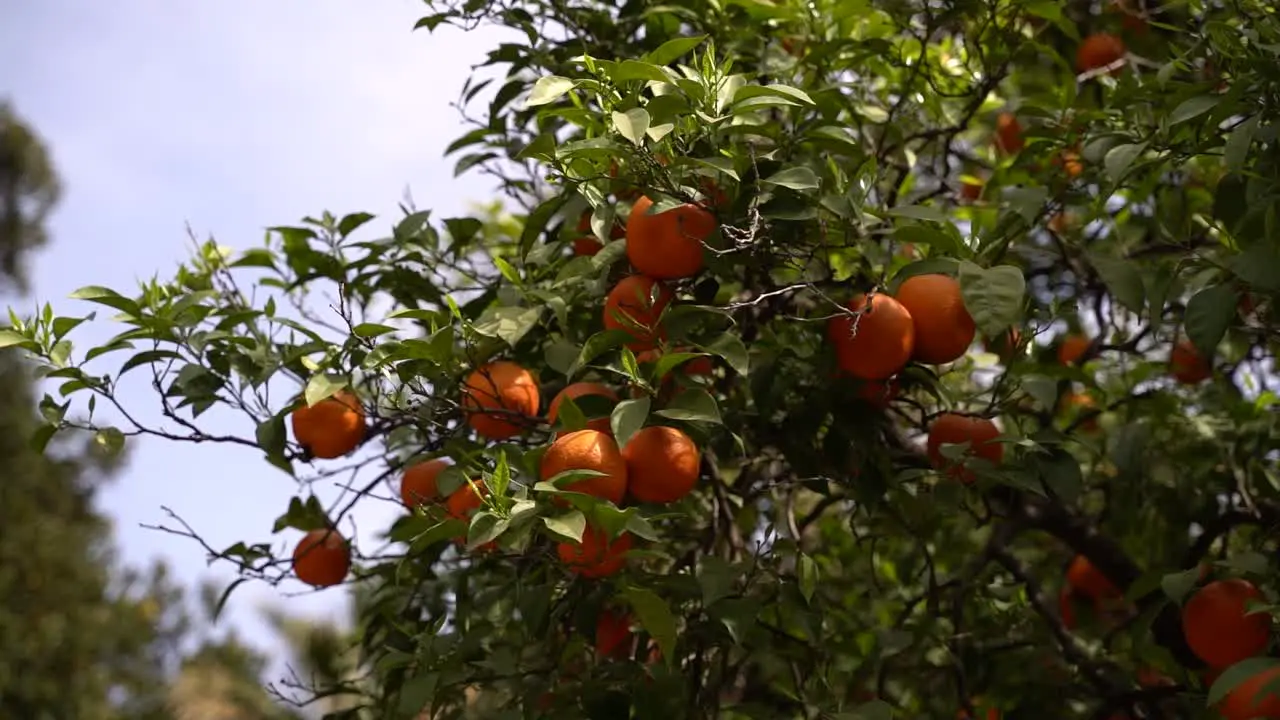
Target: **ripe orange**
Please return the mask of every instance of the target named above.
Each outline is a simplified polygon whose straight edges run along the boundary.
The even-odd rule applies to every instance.
[[[613,438],[607,434],[593,429],[585,429],[568,433],[556,439],[543,455],[540,464],[540,480],[547,481],[561,473],[572,470],[594,470],[605,474],[586,478],[568,484],[560,489],[586,494],[620,504],[627,490],[628,480],[628,468],[622,454]]]
[[[591,395],[604,397],[616,403],[618,399],[617,394],[608,386],[595,382],[579,382],[568,385],[556,395],[550,403],[547,417],[548,423],[553,424],[557,421],[559,407],[566,397],[575,401],[581,397]],[[605,433],[611,433],[610,416],[589,418],[586,427]],[[556,437],[562,437],[566,432],[561,430]]]
[[[356,396],[348,390],[342,390],[310,407],[300,407],[291,414],[291,423],[295,440],[316,458],[331,459],[345,455],[359,446],[365,435],[365,413]]]
[[[1076,59],[1076,65],[1078,72],[1084,73],[1116,63],[1125,57],[1127,50],[1123,41],[1118,37],[1109,33],[1094,33],[1084,38],[1078,49]],[[1121,67],[1117,67],[1108,72],[1114,75],[1119,73]]]
[[[1058,234],[1063,234],[1070,228],[1071,222],[1066,212],[1059,211],[1050,218],[1047,224],[1049,229]]]
[[[661,314],[674,298],[673,293],[664,285],[645,275],[632,275],[621,279],[609,293],[604,304],[604,328],[611,330],[624,330],[633,337],[625,345],[634,351],[650,350],[666,335],[659,324]]]
[[[1025,141],[1022,135],[1022,128],[1015,115],[1008,112],[1002,112],[997,116],[996,125],[995,144],[1000,151],[1009,154],[1013,154],[1022,150],[1025,145]]]
[[[633,634],[630,628],[631,622],[631,616],[624,611],[609,609],[605,609],[598,615],[594,638],[596,653],[602,657],[623,657],[627,655],[633,639]]]
[[[447,513],[451,518],[468,522],[473,512],[483,507],[483,496],[488,494],[488,487],[479,481],[465,483],[452,493],[446,500]]]
[[[650,503],[672,503],[688,495],[696,485],[700,472],[700,452],[693,440],[676,428],[665,426],[651,426],[642,429],[629,440],[621,453],[626,463],[628,492],[638,501]]]
[[[857,398],[883,411],[897,396],[900,387],[896,378],[886,381],[865,381],[861,383],[857,394]]]
[[[1178,343],[1172,348],[1169,361],[1171,373],[1179,383],[1189,385],[1197,384],[1204,381],[1212,376],[1212,364],[1202,357],[1194,344],[1184,339]]]
[[[1068,630],[1072,630],[1076,627],[1075,598],[1069,585],[1060,589],[1058,598],[1060,615],[1064,627]]]
[[[1117,586],[1090,562],[1086,556],[1077,554],[1070,564],[1067,571],[1067,582],[1070,587],[1086,596],[1095,600],[1116,598],[1123,594]]]
[[[1066,174],[1068,178],[1073,179],[1078,177],[1082,174],[1084,167],[1077,150],[1069,149],[1063,150],[1053,156],[1051,161],[1054,166],[1062,168]]]
[[[930,426],[927,442],[927,455],[935,468],[945,469],[948,475],[969,484],[976,478],[973,471],[949,460],[941,453],[941,447],[945,444],[971,443],[965,455],[981,458],[997,465],[1003,461],[1004,448],[1002,444],[993,441],[1000,433],[992,420],[950,413],[946,413],[937,417]]]
[[[613,540],[608,541],[604,531],[589,525],[585,530],[580,543],[560,542],[557,546],[557,555],[570,571],[588,578],[600,578],[615,574],[625,565],[625,555],[631,548],[633,543],[632,536],[625,532]]]
[[[915,347],[915,330],[910,313],[899,301],[885,294],[877,293],[871,296],[869,304],[865,295],[859,294],[848,303],[847,309],[860,315],[854,317],[842,312],[828,320],[827,334],[836,351],[840,369],[861,380],[884,380],[898,373],[910,359]]]
[[[1147,688],[1152,688],[1164,686],[1171,686],[1176,684],[1174,680],[1153,667],[1143,667],[1138,670],[1137,675],[1137,680],[1140,687]]]
[[[962,182],[960,192],[961,199],[969,202],[976,201],[980,198],[984,187],[984,183],[975,183],[966,180]]]
[[[588,257],[596,255],[604,246],[598,239],[593,236],[583,236],[573,240],[573,252],[575,256],[583,256]]]
[[[1094,410],[1098,407],[1090,395],[1083,393],[1069,392],[1063,397],[1061,406],[1069,416],[1076,415]],[[1096,415],[1081,423],[1080,427],[1088,431],[1098,430],[1098,423]]]
[[[433,459],[416,463],[407,468],[403,476],[400,489],[401,499],[405,507],[411,509],[417,505],[433,503],[439,499],[437,480],[440,473],[448,467],[448,463],[441,459]]]
[[[1270,616],[1264,612],[1246,616],[1248,601],[1265,602],[1265,598],[1255,585],[1245,580],[1236,578],[1214,581],[1200,588],[1182,607],[1182,618],[1184,634],[1189,647],[1210,666],[1222,668],[1263,653],[1268,645],[1271,625]]]
[[[1064,365],[1070,365],[1075,364],[1083,358],[1086,352],[1091,347],[1091,342],[1086,336],[1075,334],[1066,337],[1058,347],[1057,354],[1060,363]]]
[[[909,314],[914,326],[914,359],[927,364],[942,364],[951,362],[962,356],[972,343],[976,333],[976,326],[963,301],[960,285],[954,278],[941,274],[926,274],[910,277],[900,285],[895,297]]]
[[[467,422],[480,436],[493,440],[502,440],[518,434],[530,425],[530,419],[538,414],[540,399],[538,385],[531,373],[519,365],[509,361],[495,361],[478,368],[469,375],[464,384],[462,405],[467,411]]]
[[[334,529],[316,529],[307,533],[295,548],[292,558],[295,575],[301,581],[318,588],[330,587],[341,583],[346,577],[351,567],[351,554],[348,542]]]
[[[1001,714],[999,710],[995,708],[987,708],[985,715],[986,720],[1000,720]],[[961,708],[956,715],[957,720],[970,720],[972,716],[969,712]],[[970,702],[976,707],[981,702],[978,698]]]
[[[1000,358],[1002,362],[1009,363],[1016,355],[1018,347],[1021,340],[1021,334],[1019,328],[1011,328],[995,338],[983,338],[984,349]]]
[[[1280,696],[1273,690],[1265,691],[1268,686],[1280,679],[1280,667],[1274,667],[1265,670],[1249,678],[1234,688],[1220,703],[1219,710],[1224,720],[1248,720],[1252,718],[1280,718]]]
[[[646,214],[654,203],[647,197],[641,197],[634,205],[626,225],[626,250],[629,261],[641,274],[658,279],[674,279],[691,277],[700,271],[704,264],[704,242],[718,227],[713,214],[701,207],[687,203],[657,215]]]

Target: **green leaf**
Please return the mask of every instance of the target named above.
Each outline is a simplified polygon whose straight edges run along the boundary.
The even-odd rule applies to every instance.
[[[637,587],[627,587],[622,593],[635,612],[640,625],[656,640],[666,663],[670,664],[675,659],[676,643],[676,621],[665,600],[652,591]]]
[[[1255,575],[1264,575],[1268,572],[1269,564],[1267,557],[1260,553],[1253,551],[1243,551],[1230,556],[1219,564],[1239,573]]]
[[[1011,326],[1017,325],[1021,316],[1025,290],[1025,279],[1021,270],[1013,266],[1003,265],[985,269],[969,261],[962,261],[959,266],[959,279],[964,303],[978,328],[988,337],[997,337]]]
[[[1227,264],[1229,269],[1242,280],[1255,287],[1270,292],[1280,292],[1280,250],[1267,244],[1260,244],[1247,249],[1242,253],[1231,258]]]
[[[928,245],[943,253],[963,256],[969,254],[969,250],[961,241],[958,235],[947,232],[937,225],[914,222],[902,224],[896,227],[892,235],[893,241],[899,244]]]
[[[738,572],[732,564],[721,558],[710,555],[702,557],[698,564],[697,578],[702,592],[702,602],[704,607],[709,607],[719,600],[734,595]]]
[[[816,173],[811,169],[805,166],[794,166],[782,170],[769,177],[762,180],[763,183],[784,187],[797,191],[814,190],[820,188],[820,181]]]
[[[43,424],[34,431],[29,441],[29,445],[34,452],[43,454],[49,442],[58,430],[58,426],[54,424]]]
[[[135,302],[108,288],[97,286],[88,286],[79,289],[71,294],[69,298],[84,300],[108,306],[134,316],[140,315],[140,309]]]
[[[11,329],[0,330],[0,348],[15,346],[30,341],[25,336]]]
[[[344,378],[323,373],[318,373],[310,378],[304,391],[304,398],[308,407],[313,406],[346,387],[347,383]]]
[[[581,368],[594,360],[601,355],[623,344],[632,337],[626,330],[617,329],[603,331],[593,335],[585,342],[577,359],[568,375],[572,376]]]
[[[1160,585],[1164,593],[1175,603],[1181,603],[1184,599],[1198,583],[1200,575],[1200,567],[1165,575],[1161,578]]]
[[[721,358],[739,375],[745,377],[749,374],[750,367],[749,362],[749,354],[745,345],[737,334],[726,332],[717,337],[709,344],[700,348]]]
[[[375,323],[363,323],[356,325],[353,329],[353,334],[358,337],[372,337],[396,331],[396,327]]]
[[[345,237],[349,235],[361,226],[374,219],[375,216],[366,212],[359,212],[346,215],[338,222],[337,229],[340,236]]]
[[[580,510],[573,509],[558,516],[543,518],[544,524],[549,531],[557,536],[574,543],[580,543],[586,526],[586,517]]]
[[[1201,355],[1206,358],[1213,358],[1216,354],[1216,348],[1235,319],[1239,297],[1234,288],[1225,284],[1205,288],[1192,297],[1187,304],[1184,316],[1184,323],[1188,339],[1194,344]]]
[[[818,568],[814,560],[804,553],[800,553],[797,565],[797,577],[801,594],[807,603],[811,602],[812,596],[816,588],[818,577]]]
[[[948,221],[946,214],[934,207],[918,205],[908,205],[904,206],[898,206],[888,209],[888,216],[917,220],[944,223]]]
[[[748,99],[756,97],[770,96],[781,97],[796,100],[806,105],[812,106],[816,104],[809,95],[800,89],[786,85],[778,84],[768,85],[746,85],[741,87],[735,92],[733,100],[735,104]]]
[[[536,326],[540,319],[545,307],[492,307],[485,310],[474,326],[475,331],[486,336],[499,338],[512,347],[516,346],[524,336]]]
[[[1119,304],[1139,315],[1143,313],[1145,306],[1145,287],[1141,275],[1131,261],[1090,254],[1088,258],[1111,294]]]
[[[219,596],[211,612],[210,619],[216,624],[227,602],[234,590],[249,579],[248,577],[239,577],[230,583]]]
[[[1188,99],[1176,107],[1169,117],[1169,126],[1176,125],[1199,116],[1211,110],[1219,104],[1221,98],[1216,95],[1202,95]]]
[[[1219,703],[1233,690],[1246,681],[1262,673],[1280,665],[1280,659],[1268,657],[1253,657],[1241,661],[1229,667],[1217,677],[1209,690],[1206,705],[1211,707]],[[1258,689],[1260,696],[1275,693],[1277,689],[1266,686],[1275,685],[1273,681]]]
[[[644,144],[645,136],[650,126],[651,119],[647,111],[642,108],[632,108],[623,113],[613,112],[611,116],[614,126],[618,132],[638,147]]]
[[[1248,152],[1259,126],[1260,118],[1255,115],[1242,122],[1234,128],[1224,144],[1223,155],[1224,167],[1228,173],[1235,173],[1242,170],[1247,159]]]
[[[718,424],[722,422],[716,400],[707,392],[700,389],[690,389],[679,394],[667,407],[657,411],[653,414],[676,420],[704,422]]]
[[[698,46],[707,38],[706,34],[697,36],[668,40],[644,57],[645,61],[661,66],[667,65],[678,59]]]
[[[1104,166],[1108,176],[1114,183],[1119,184],[1123,179],[1135,160],[1146,150],[1147,142],[1135,144],[1120,144],[1108,150],[1104,158]]]
[[[837,714],[833,716],[834,720],[892,720],[894,713],[893,706],[882,700],[872,700],[858,706],[851,711]]]
[[[577,86],[577,82],[560,76],[551,75],[540,78],[535,84],[528,98],[525,103],[525,107],[534,107],[548,104],[556,101]]]
[[[618,403],[611,414],[610,423],[616,441],[619,447],[624,447],[627,443],[644,425],[649,415],[650,409],[650,398],[646,396],[640,398],[624,400]]]

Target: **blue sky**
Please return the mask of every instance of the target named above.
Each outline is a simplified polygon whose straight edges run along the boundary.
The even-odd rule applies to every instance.
[[[189,250],[184,226],[238,250],[261,244],[265,226],[294,223],[303,216],[364,210],[378,214],[376,231],[388,230],[407,187],[419,206],[454,215],[491,196],[490,183],[478,174],[455,179],[442,150],[464,130],[450,105],[471,69],[501,38],[496,30],[410,32],[426,7],[411,0],[236,0],[214,3],[185,0],[119,0],[110,3],[42,0],[7,4],[0,12],[0,96],[7,96],[47,140],[66,185],[65,197],[51,224],[53,243],[32,262],[33,301],[49,301],[64,315],[84,315],[92,308],[66,297],[78,287],[97,283],[131,293],[138,279],[168,276]],[[290,478],[265,464],[253,449],[136,441],[127,470],[104,491],[100,504],[116,521],[117,542],[127,561],[139,565],[164,557],[187,584],[208,576],[231,580],[227,566],[206,567],[204,553],[194,542],[138,527],[165,521],[160,505],[171,507],[219,549],[239,540],[272,540],[280,551],[293,546],[298,533],[270,536],[271,523],[297,489]],[[341,617],[345,600],[340,590],[283,599],[273,587],[242,585],[228,607],[227,620],[251,635],[267,635],[256,610],[261,603],[283,601],[291,611]],[[399,510],[388,502],[359,514],[361,535],[369,538]],[[76,334],[80,350],[121,330],[101,320]],[[156,407],[146,385],[128,386],[125,401],[130,407]]]

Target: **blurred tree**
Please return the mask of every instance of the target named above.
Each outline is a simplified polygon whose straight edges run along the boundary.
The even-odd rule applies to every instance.
[[[116,436],[102,434],[79,446],[62,443],[45,448],[28,440],[46,421],[37,414],[33,372],[15,356],[0,357],[0,456],[6,471],[0,490],[0,717],[28,720],[164,720],[177,717],[186,720],[270,720],[293,717],[273,705],[259,678],[266,660],[231,636],[219,639],[194,637],[197,629],[185,607],[184,592],[159,562],[146,572],[120,568],[112,548],[110,522],[93,507],[96,488],[123,462]],[[24,253],[46,242],[45,222],[59,195],[59,182],[42,140],[0,101],[0,286],[24,290]],[[195,651],[183,658],[184,645],[195,644]]]

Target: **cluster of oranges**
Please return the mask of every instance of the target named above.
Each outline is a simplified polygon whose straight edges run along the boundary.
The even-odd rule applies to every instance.
[[[1228,667],[1247,659],[1263,655],[1271,641],[1271,619],[1266,612],[1253,612],[1252,604],[1264,605],[1266,601],[1260,590],[1249,581],[1238,577],[1208,581],[1196,590],[1182,606],[1181,619],[1186,644],[1208,667],[1204,674],[1205,681],[1211,683]],[[1123,603],[1123,592],[1084,555],[1077,555],[1067,569],[1066,583],[1059,596],[1061,618],[1066,629],[1073,629],[1076,623],[1074,601],[1087,598],[1100,611],[1118,610]],[[1245,720],[1249,718],[1280,717],[1280,695],[1259,693],[1273,682],[1280,680],[1280,668],[1273,667],[1258,673],[1242,682],[1223,699],[1217,709],[1225,720]],[[1148,670],[1140,680],[1144,686],[1168,681]],[[1207,576],[1208,566],[1201,566],[1201,581]]]
[[[891,380],[911,361],[937,365],[951,362],[962,356],[972,344],[976,334],[976,325],[965,306],[958,281],[943,273],[911,276],[901,283],[894,295],[881,293],[856,295],[841,312],[828,321],[827,336],[834,349],[840,371],[863,382],[861,393],[864,398],[890,398],[896,387]],[[932,421],[928,432],[927,455],[934,465],[967,484],[974,480],[973,470],[944,456],[942,446],[950,444],[968,444],[967,453],[995,465],[1002,463],[1005,448],[996,441],[1000,431],[990,419],[944,412]]]

